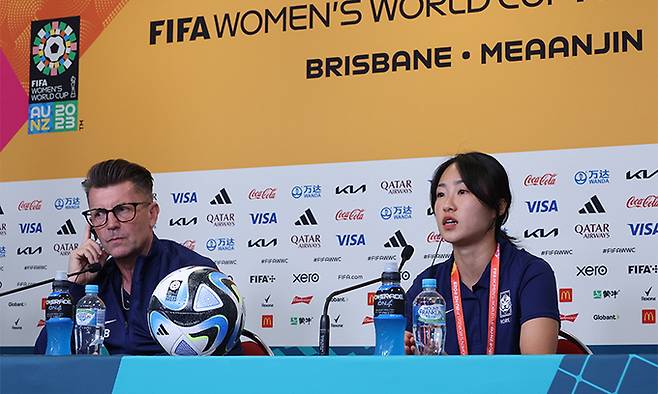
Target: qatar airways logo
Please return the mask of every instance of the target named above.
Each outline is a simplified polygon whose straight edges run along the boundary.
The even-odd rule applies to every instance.
[[[364,218],[365,209],[356,208],[358,209],[354,209],[345,211],[341,210],[337,211],[335,218],[336,221],[350,221],[363,220]]]
[[[385,180],[380,183],[380,188],[385,191],[389,194],[403,194],[412,193],[413,189],[412,183],[411,179],[405,179],[403,180]]]
[[[18,211],[26,211],[41,210],[42,206],[42,200],[36,200],[36,199],[30,202],[25,201],[21,201],[18,206]]]
[[[441,242],[443,241],[443,237],[438,233],[433,231],[429,233],[427,237],[427,242],[430,243],[436,243]]]
[[[273,188],[269,187],[267,189],[261,190],[252,189],[247,197],[251,200],[268,200],[275,199],[277,191],[277,188]]]
[[[626,204],[627,208],[654,208],[658,207],[658,195],[649,195],[642,198],[632,196],[628,199]]]
[[[553,173],[547,173],[541,176],[527,175],[524,181],[524,186],[528,187],[529,186],[552,186],[556,184],[557,178],[557,174]]]

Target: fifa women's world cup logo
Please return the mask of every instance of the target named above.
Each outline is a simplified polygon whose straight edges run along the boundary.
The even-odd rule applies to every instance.
[[[54,21],[47,24],[39,30],[34,38],[32,49],[33,60],[38,70],[45,75],[52,76],[56,76],[61,74],[67,70],[73,63],[77,55],[78,45],[76,34],[71,26],[62,21]]]

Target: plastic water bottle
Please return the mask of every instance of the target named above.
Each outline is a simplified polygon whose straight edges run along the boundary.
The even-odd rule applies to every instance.
[[[45,314],[47,337],[46,355],[71,355],[71,337],[73,326],[73,311],[72,300],[68,290],[69,284],[66,271],[56,271],[55,279],[53,283],[53,289],[46,300],[46,309]]]
[[[80,299],[76,307],[75,317],[76,323],[75,333],[76,353],[81,354],[99,355],[103,343],[104,337],[105,312],[106,308],[104,303],[98,296],[98,285],[86,285],[85,288],[86,295]]]
[[[416,354],[423,355],[438,355],[442,354],[445,344],[446,320],[446,303],[444,299],[436,290],[436,279],[422,279],[422,291],[415,299],[413,305],[413,331],[416,347]]]
[[[52,291],[46,299],[45,321],[46,321],[52,318],[66,318],[73,319],[73,306],[71,297],[69,293],[69,284],[66,271],[56,271],[54,283],[53,281]]]
[[[406,320],[404,315],[405,299],[405,293],[400,284],[400,274],[394,261],[386,265],[385,271],[382,274],[382,284],[378,289],[375,296],[374,305],[374,320],[376,336],[375,351],[375,355],[404,355],[404,333],[406,324]]]

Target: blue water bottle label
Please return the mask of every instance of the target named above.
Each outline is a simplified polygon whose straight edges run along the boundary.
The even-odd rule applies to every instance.
[[[399,286],[382,286],[377,292],[374,299],[374,315],[375,317],[381,314],[396,315],[404,315],[405,299],[405,294],[403,289]]]
[[[414,321],[427,324],[445,324],[445,305],[435,304],[437,305],[426,305],[414,306]]]
[[[88,308],[78,308],[76,311],[76,324],[79,326],[91,326],[104,325],[105,319],[105,311]]]

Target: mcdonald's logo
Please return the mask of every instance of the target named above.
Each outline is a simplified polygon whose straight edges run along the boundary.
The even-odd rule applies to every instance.
[[[656,324],[656,310],[654,309],[643,309],[642,312],[642,323],[645,324]]]
[[[262,328],[273,328],[273,315],[262,315],[261,318],[261,324]]]
[[[573,289],[571,288],[563,288],[559,289],[559,301],[562,302],[572,302],[573,300]]]
[[[367,297],[367,305],[371,306],[374,305],[375,296],[376,292],[368,292]]]

